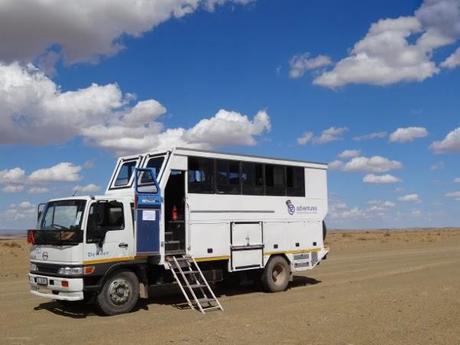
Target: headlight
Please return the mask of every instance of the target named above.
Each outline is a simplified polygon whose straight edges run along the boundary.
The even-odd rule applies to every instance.
[[[30,263],[30,272],[34,272],[38,270],[37,265],[33,263]]]
[[[81,267],[61,267],[60,269],[59,267],[58,274],[59,274],[67,276],[78,275],[82,275],[83,273],[83,268]]]

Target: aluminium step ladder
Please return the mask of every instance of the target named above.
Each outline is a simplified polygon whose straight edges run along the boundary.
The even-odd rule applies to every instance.
[[[199,310],[203,314],[212,310],[223,310],[223,308],[212,290],[199,267],[193,257],[186,255],[180,256],[170,256],[166,257],[166,261],[187,302],[191,309]]]

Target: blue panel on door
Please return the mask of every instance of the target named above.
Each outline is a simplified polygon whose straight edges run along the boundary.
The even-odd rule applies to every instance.
[[[160,245],[159,241],[160,235],[160,210],[155,208],[146,208],[144,209],[137,209],[136,212],[137,236],[137,255],[142,254],[152,254],[159,253]]]

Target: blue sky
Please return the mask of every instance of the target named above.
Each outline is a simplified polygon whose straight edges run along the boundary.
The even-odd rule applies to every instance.
[[[0,82],[0,228],[23,228],[32,226],[36,204],[53,197],[67,196],[78,188],[82,194],[103,192],[117,156],[175,144],[211,149],[318,161],[332,163],[329,174],[330,226],[337,227],[459,226],[460,188],[460,0],[392,1],[362,1],[184,0],[119,1],[94,1],[84,4],[50,1],[46,4],[30,0],[7,3],[0,13]]]

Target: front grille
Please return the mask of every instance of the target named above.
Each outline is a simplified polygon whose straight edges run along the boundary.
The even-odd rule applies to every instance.
[[[41,274],[57,274],[60,267],[61,267],[60,265],[46,264],[40,264],[36,263],[37,269],[38,270],[32,273]]]

